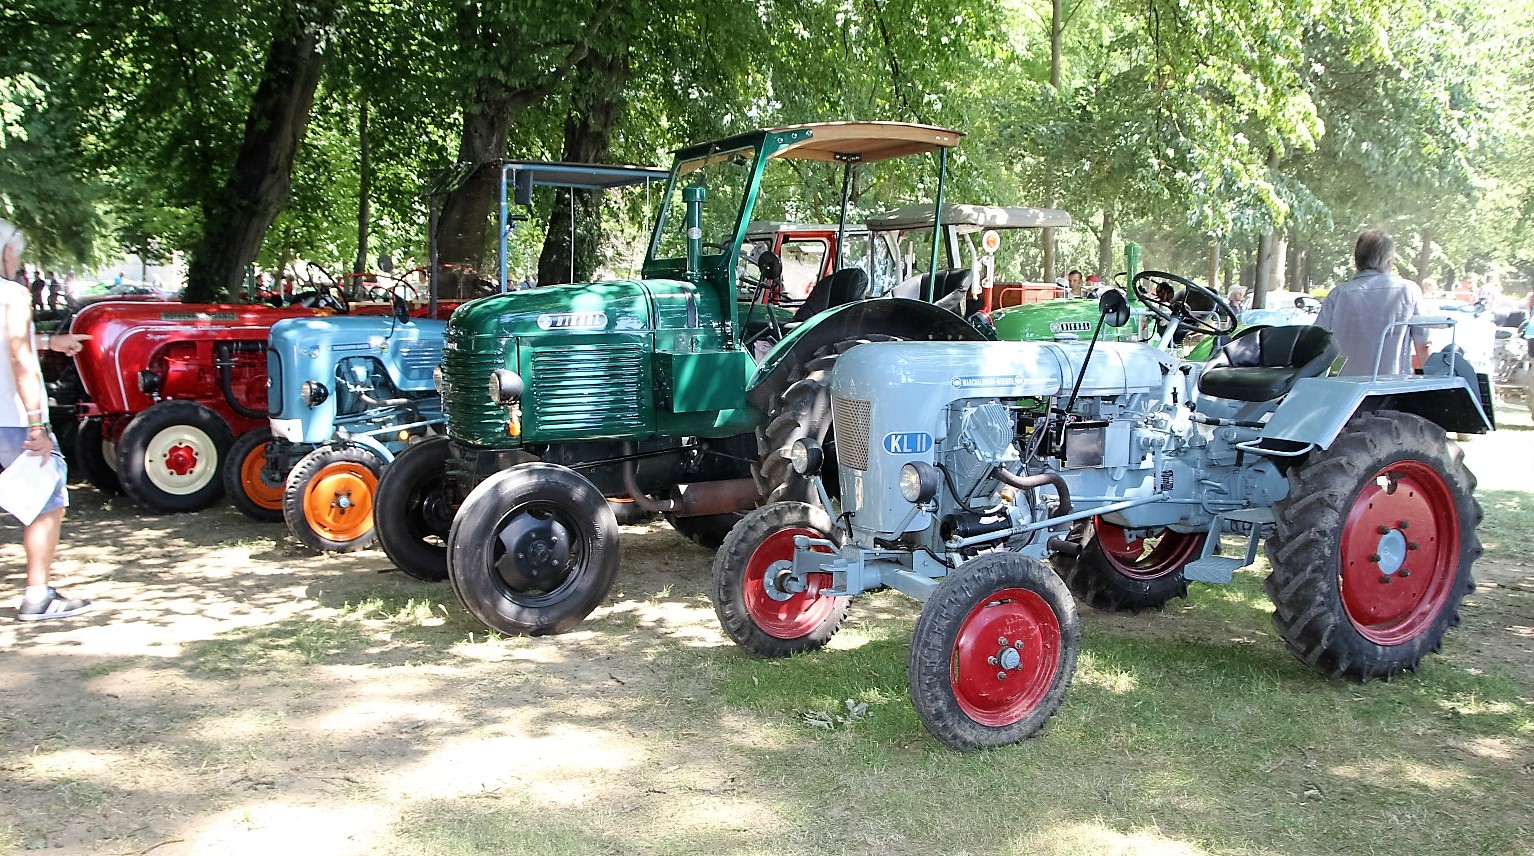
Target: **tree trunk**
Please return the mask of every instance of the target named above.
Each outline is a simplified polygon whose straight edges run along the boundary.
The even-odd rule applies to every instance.
[[[357,253],[353,269],[354,273],[364,273],[367,269],[370,210],[370,187],[371,169],[368,128],[368,106],[365,96],[359,104],[359,195],[358,218],[358,240]]]
[[[576,67],[570,110],[565,122],[563,160],[580,163],[608,163],[611,158],[611,139],[622,121],[626,108],[626,84],[630,75],[629,54],[621,49],[614,57],[591,52]],[[540,285],[589,281],[597,269],[603,231],[601,224],[601,191],[575,191],[558,194],[549,221],[549,229],[539,258],[538,275]]]
[[[1207,277],[1206,281],[1211,289],[1219,290],[1228,295],[1230,288],[1221,289],[1219,283],[1221,251],[1221,243],[1217,238],[1213,238],[1209,243],[1207,262]]]
[[[305,130],[325,60],[320,48],[323,33],[332,25],[336,10],[335,0],[288,6],[275,28],[262,76],[249,109],[243,142],[228,179],[203,202],[204,232],[189,261],[186,301],[203,302],[219,299],[238,290],[247,266],[254,261],[267,230],[288,201],[294,159]]]
[[[1051,57],[1050,66],[1050,84],[1058,96],[1061,83],[1062,49],[1064,18],[1064,0],[1053,0],[1050,30]],[[1041,230],[1043,278],[1047,282],[1054,282],[1056,278],[1056,237],[1054,228],[1047,227]],[[1046,192],[1045,207],[1051,207],[1055,204],[1053,191],[1050,187]]]
[[[1420,234],[1421,246],[1419,250],[1416,262],[1417,280],[1419,284],[1429,276],[1429,270],[1431,262],[1431,250],[1432,234],[1429,228],[1423,228]]]
[[[1111,283],[1114,270],[1113,247],[1113,237],[1115,225],[1115,217],[1112,209],[1104,209],[1102,216],[1102,227],[1098,237],[1098,256],[1097,273],[1107,283]]]
[[[1272,277],[1274,246],[1273,233],[1265,232],[1259,236],[1256,254],[1252,303],[1253,308],[1265,308],[1266,302],[1266,295],[1270,288]]]

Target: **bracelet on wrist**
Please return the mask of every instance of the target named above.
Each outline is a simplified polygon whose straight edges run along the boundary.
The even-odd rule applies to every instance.
[[[30,430],[47,429],[48,426],[47,423],[39,422],[31,422],[28,427]]]

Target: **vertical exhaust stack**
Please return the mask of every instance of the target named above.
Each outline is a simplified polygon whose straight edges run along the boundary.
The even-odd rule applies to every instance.
[[[702,252],[702,240],[701,217],[702,204],[706,197],[706,190],[701,186],[694,185],[683,188],[683,198],[685,206],[686,246],[686,276],[695,286],[702,282],[701,262]]]

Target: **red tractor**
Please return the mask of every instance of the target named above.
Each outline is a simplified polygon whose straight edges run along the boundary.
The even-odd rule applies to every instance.
[[[77,406],[81,417],[72,458],[88,481],[104,491],[125,493],[145,509],[159,513],[199,511],[212,505],[223,496],[222,464],[236,438],[252,431],[268,432],[266,344],[271,325],[280,319],[352,311],[345,298],[333,291],[323,291],[314,306],[294,305],[279,308],[260,304],[192,304],[109,302],[86,307],[74,318],[70,332],[91,336],[75,360],[86,400]],[[356,313],[387,313],[391,308],[388,303],[355,306]],[[450,312],[453,304],[437,304],[438,316]]]

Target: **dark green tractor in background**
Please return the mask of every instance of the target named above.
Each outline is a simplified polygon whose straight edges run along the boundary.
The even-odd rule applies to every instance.
[[[984,336],[960,316],[932,304],[945,278],[929,277],[917,299],[870,295],[871,259],[865,267],[834,266],[790,316],[751,308],[738,294],[769,294],[782,266],[770,252],[748,262],[739,252],[752,219],[813,219],[805,176],[835,168],[841,179],[841,228],[845,231],[854,188],[910,185],[910,163],[896,160],[927,153],[937,155],[936,205],[942,203],[947,151],[961,136],[947,129],[902,123],[822,123],[749,132],[677,152],[640,279],[551,286],[488,297],[465,304],[450,318],[440,381],[449,437],[441,451],[446,471],[419,476],[440,483],[436,510],[457,506],[444,548],[446,573],[468,611],[488,626],[507,633],[556,633],[578,624],[607,594],[617,573],[619,529],[606,499],[630,499],[702,545],[717,546],[739,515],[765,496],[803,492],[787,465],[788,448],[801,436],[827,441],[831,411],[825,382],[839,353],[869,339],[970,340]],[[419,521],[379,521],[409,527],[432,550],[440,533]]]

